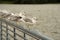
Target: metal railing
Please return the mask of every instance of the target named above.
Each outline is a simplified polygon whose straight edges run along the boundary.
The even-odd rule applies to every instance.
[[[49,38],[44,37],[42,35],[39,35],[27,30],[28,30],[23,28],[22,26],[16,24],[17,24],[11,21],[2,18],[0,18],[0,40],[30,40],[30,39],[32,40],[40,40],[41,39],[41,40],[51,40]],[[28,39],[28,36],[31,37],[30,39]],[[11,27],[11,29],[8,28]],[[22,33],[19,33],[19,32],[22,32]],[[18,32],[18,31],[20,31]],[[14,34],[12,35],[12,34]],[[19,36],[17,37],[17,36]],[[4,28],[4,29],[3,29]],[[22,35],[21,35],[22,34]],[[18,38],[19,37],[19,38]],[[32,38],[32,39],[31,39]]]

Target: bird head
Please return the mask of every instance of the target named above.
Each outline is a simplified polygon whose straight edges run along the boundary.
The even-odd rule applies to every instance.
[[[23,18],[25,18],[25,13],[24,12],[20,12],[19,15],[20,16]]]

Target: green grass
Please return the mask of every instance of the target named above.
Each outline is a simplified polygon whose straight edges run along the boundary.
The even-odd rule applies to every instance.
[[[0,4],[12,4],[14,2],[9,1],[11,2],[7,1],[1,1]]]

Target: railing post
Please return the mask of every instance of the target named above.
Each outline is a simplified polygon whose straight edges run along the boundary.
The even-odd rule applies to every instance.
[[[0,22],[0,40],[1,40],[1,20]]]
[[[24,32],[24,37],[25,39],[23,40],[26,40],[26,34]]]
[[[2,40],[2,21],[0,21],[1,22],[0,26],[1,24],[1,40]]]
[[[6,40],[8,40],[8,24],[6,22]]]
[[[14,26],[14,40],[16,40],[16,36],[15,31],[16,30]]]

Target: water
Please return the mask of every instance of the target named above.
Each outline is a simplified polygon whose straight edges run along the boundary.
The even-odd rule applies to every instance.
[[[35,27],[37,29],[40,31],[44,34],[53,38],[53,39],[55,39],[55,40],[60,40],[60,31],[59,30],[60,30],[60,4],[43,4],[43,5],[13,5],[13,4],[12,5],[11,4],[9,5],[8,4],[6,5],[6,4],[0,4],[0,9],[6,9],[14,13],[17,13],[18,14],[21,10],[24,10],[26,14],[26,16],[33,17],[34,16],[37,17],[37,20],[38,21],[36,25],[28,25],[28,26],[24,23],[21,22],[21,25],[24,25],[25,26],[25,28],[28,28],[28,26],[30,26],[30,29],[34,29]],[[27,27],[26,27],[27,26]]]

